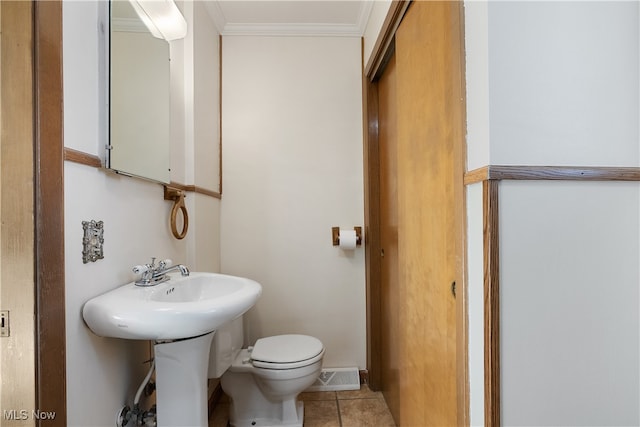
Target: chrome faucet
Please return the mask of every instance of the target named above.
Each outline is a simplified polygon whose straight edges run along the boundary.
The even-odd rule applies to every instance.
[[[181,264],[172,266],[172,261],[169,259],[162,260],[156,266],[155,262],[156,258],[152,258],[151,264],[138,265],[133,267],[133,272],[141,275],[140,279],[135,282],[136,285],[141,286],[153,286],[169,280],[168,273],[178,270],[180,271],[182,276],[189,276],[190,273],[187,267]]]

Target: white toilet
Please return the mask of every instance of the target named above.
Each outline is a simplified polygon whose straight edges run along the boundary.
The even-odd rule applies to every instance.
[[[242,322],[233,324],[227,325],[216,332],[212,346],[209,373],[210,378],[220,377],[222,389],[231,399],[229,415],[231,425],[236,427],[297,426],[302,427],[304,415],[303,402],[297,402],[297,395],[313,384],[321,372],[322,360],[325,351],[322,343],[316,338],[304,335],[280,335],[258,339],[254,346],[246,349],[240,349],[238,344],[242,341]]]

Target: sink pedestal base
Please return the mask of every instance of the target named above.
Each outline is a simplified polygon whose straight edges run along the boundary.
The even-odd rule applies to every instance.
[[[208,406],[207,385],[210,347],[214,332],[204,335],[189,339],[164,343],[155,343],[154,347],[156,371],[156,389],[157,423],[158,427],[208,427]]]

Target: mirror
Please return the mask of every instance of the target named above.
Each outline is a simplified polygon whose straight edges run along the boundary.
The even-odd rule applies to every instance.
[[[169,43],[164,39],[154,37],[139,17],[129,1],[111,1],[110,7],[109,126],[109,143],[107,147],[106,162],[107,168],[126,175],[131,175],[164,183],[170,183],[170,52]]]

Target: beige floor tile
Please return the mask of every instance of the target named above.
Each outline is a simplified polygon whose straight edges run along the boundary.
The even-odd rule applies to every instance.
[[[308,401],[336,400],[336,392],[332,391],[327,392],[326,390],[322,392],[304,392],[299,395],[298,400]]]
[[[310,392],[302,393],[299,398],[304,401],[305,409],[304,427],[395,427],[393,419],[380,392],[373,392],[364,384],[359,391],[320,392]],[[227,427],[229,408],[228,399],[222,399],[216,407],[209,421],[209,427]]]
[[[304,401],[304,407],[305,411],[304,416],[304,427],[340,427],[340,421],[338,413],[337,402],[334,400],[312,400],[310,401]]]
[[[365,399],[347,399],[338,401],[340,415],[343,427],[395,427],[394,421],[383,399],[373,397]]]
[[[218,403],[214,409],[212,414],[208,421],[209,427],[227,427],[228,423],[229,415],[229,403]]]
[[[338,399],[351,399],[374,398],[378,398],[382,399],[383,397],[381,392],[374,392],[369,389],[368,385],[362,383],[360,390],[356,390],[338,391],[337,396]]]

